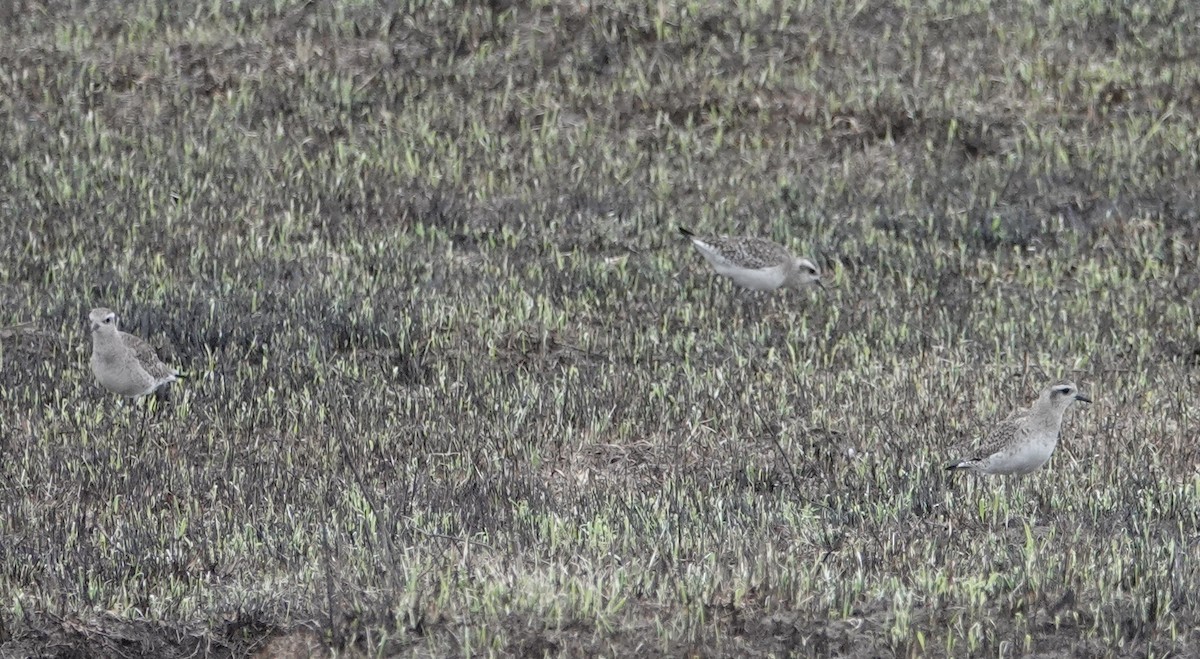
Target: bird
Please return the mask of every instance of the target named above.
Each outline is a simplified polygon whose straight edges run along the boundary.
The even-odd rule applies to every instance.
[[[805,258],[795,257],[785,248],[769,240],[756,237],[723,236],[703,237],[680,225],[679,231],[691,241],[718,274],[730,277],[738,285],[754,291],[771,291],[784,287],[801,288],[812,283],[824,288],[818,268],[813,262]]]
[[[92,339],[91,369],[97,382],[110,392],[133,399],[155,393],[181,376],[179,372],[163,363],[158,357],[150,345],[140,338],[119,330],[116,313],[106,308],[94,308],[89,315]]]
[[[976,446],[961,453],[962,457],[947,464],[946,470],[961,470],[990,475],[1025,475],[1039,468],[1049,460],[1057,444],[1065,410],[1076,401],[1091,403],[1091,399],[1080,392],[1073,382],[1063,381],[1044,389],[1030,408],[1016,410],[994,427],[984,440]]]

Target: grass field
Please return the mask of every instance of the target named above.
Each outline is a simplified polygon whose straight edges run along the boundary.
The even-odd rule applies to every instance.
[[[0,7],[0,656],[764,656],[1185,656],[1200,649],[1200,61],[1200,6],[1182,2],[798,2],[481,2],[25,2]],[[1010,481],[944,472],[950,453],[1057,378],[1073,378],[1095,402],[1069,411],[1057,452],[1040,472]],[[820,264],[830,289],[749,296],[714,275],[677,229],[769,236]],[[92,383],[86,313],[104,305],[191,377],[144,412]]]

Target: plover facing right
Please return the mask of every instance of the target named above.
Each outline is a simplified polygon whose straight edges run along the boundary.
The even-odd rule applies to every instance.
[[[968,450],[963,457],[946,465],[946,470],[964,470],[993,475],[1021,475],[1030,473],[1046,463],[1056,447],[1065,410],[1076,400],[1090,403],[1091,399],[1080,393],[1072,382],[1062,382],[1045,389],[1030,408],[1015,411],[993,429],[982,443],[972,450]]]
[[[728,236],[700,237],[684,227],[679,227],[679,232],[688,237],[717,273],[729,277],[740,286],[757,291],[770,291],[785,286],[797,288],[812,284],[824,287],[816,264],[807,259],[794,256],[783,247],[771,241],[756,237],[738,237]]]
[[[89,314],[92,337],[92,351],[90,366],[97,382],[111,392],[131,398],[138,398],[155,392],[180,377],[178,372],[161,362],[149,344],[137,337],[118,330],[116,313],[106,308],[95,308]]]

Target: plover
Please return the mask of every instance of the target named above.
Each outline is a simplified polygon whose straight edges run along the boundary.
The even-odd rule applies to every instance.
[[[785,286],[797,288],[812,284],[823,287],[819,271],[815,264],[807,259],[793,256],[787,249],[771,241],[755,237],[738,237],[728,236],[700,237],[684,227],[679,227],[679,232],[688,237],[717,273],[729,277],[740,286],[757,291],[770,291]]]
[[[137,337],[118,330],[116,313],[106,308],[95,308],[89,314],[92,337],[92,351],[90,366],[97,382],[111,392],[131,398],[138,398],[155,392],[178,378],[180,373],[166,365],[159,359],[149,344]]]
[[[1080,393],[1072,382],[1064,382],[1045,388],[1030,408],[1016,410],[990,432],[985,440],[975,448],[964,452],[963,457],[948,464],[946,470],[965,470],[994,475],[1021,475],[1030,473],[1046,463],[1056,447],[1065,410],[1076,400],[1091,403],[1091,399]]]

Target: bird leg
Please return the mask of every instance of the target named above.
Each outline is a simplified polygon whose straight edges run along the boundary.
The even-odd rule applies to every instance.
[[[145,431],[146,423],[149,412],[149,408],[152,403],[151,399],[149,398],[142,401],[142,408],[141,421],[139,427],[138,438],[138,442],[137,442],[139,449],[144,445],[145,439]]]

